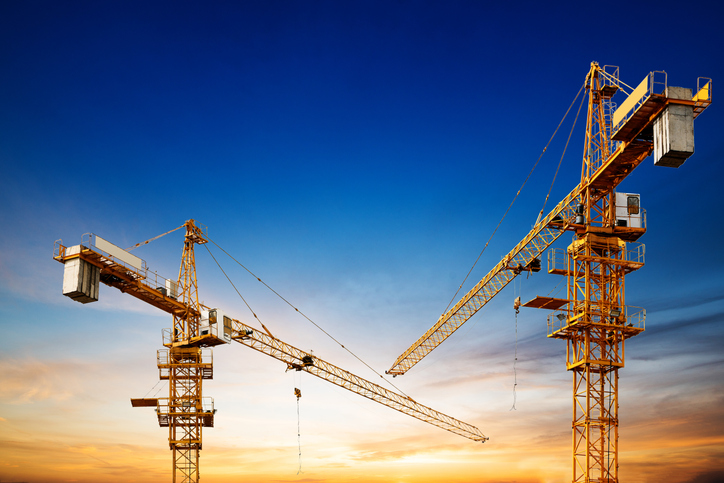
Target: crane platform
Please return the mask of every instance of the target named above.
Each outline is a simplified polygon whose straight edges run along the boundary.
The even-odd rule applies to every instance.
[[[535,298],[529,301],[522,305],[522,307],[537,308],[547,309],[554,310],[558,309],[568,304],[571,300],[550,297],[544,296],[536,296]]]
[[[158,398],[131,398],[131,403],[132,407],[158,407]]]

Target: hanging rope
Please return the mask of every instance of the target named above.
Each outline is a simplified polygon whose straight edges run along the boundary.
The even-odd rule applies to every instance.
[[[518,309],[516,309],[515,316],[515,354],[513,367],[514,371],[513,401],[512,407],[509,411],[517,410],[515,406],[516,406],[517,394],[516,395],[517,383],[517,356],[518,334]]]
[[[172,230],[145,241],[137,244],[125,250],[130,252],[130,251],[142,245],[148,244],[149,243],[164,236],[182,228],[186,226],[185,224],[184,224]]]
[[[299,464],[298,469],[297,475],[302,474],[301,446],[301,442],[300,419],[300,406],[301,390],[295,387],[295,394],[297,402],[298,432],[298,451],[299,449],[298,458],[299,458],[298,463]]]
[[[513,367],[514,373],[513,398],[513,403],[511,409],[508,411],[516,410],[516,402],[517,396],[516,392],[517,386],[517,356],[518,334],[518,317],[519,309],[521,305],[520,290],[522,286],[522,280],[519,286],[518,295],[514,301],[515,319],[515,350]]]
[[[571,107],[575,104],[576,100],[585,87],[586,83],[584,80],[584,82],[551,137],[536,161],[528,175],[519,189],[494,230],[467,274],[457,290],[451,299],[443,313],[447,313],[448,309],[457,298],[459,293],[494,236],[518,197],[522,190],[533,173],[539,162],[557,133],[562,124],[570,111]]]
[[[166,384],[165,384],[161,386],[158,390],[153,396],[154,397],[156,397],[166,386]]]
[[[229,277],[205,244],[204,245],[207,251],[215,262],[239,296],[252,314],[262,327],[269,336],[274,337],[265,325],[261,321],[245,299],[241,294]]]
[[[144,398],[146,398],[157,386],[163,382],[164,382],[163,380],[159,380],[143,397]],[[158,394],[163,387],[164,386],[162,386],[156,394]],[[155,397],[155,394],[154,395]]]
[[[582,107],[586,98],[585,96],[582,96],[577,113],[572,126],[562,154],[560,159],[556,170],[550,187],[547,194],[542,208],[538,216],[536,223],[540,222],[540,220],[544,212],[547,202],[549,198],[558,173],[567,150],[568,146],[579,116]],[[579,92],[574,99],[574,102],[583,89],[585,85],[579,90]],[[565,115],[567,115],[574,103],[572,103],[568,110]]]
[[[304,318],[351,355],[401,394],[411,400],[412,398],[377,371],[335,338],[281,295],[272,288],[226,251],[215,242],[210,239],[208,240],[212,243],[252,276],[255,278],[279,298],[292,308]],[[211,255],[214,260],[242,299],[246,302],[219,264],[215,257]],[[261,323],[261,322],[247,303],[247,305],[254,316]],[[269,335],[272,336],[263,324],[262,325]],[[209,253],[211,254],[210,250],[204,245]]]
[[[567,280],[564,278],[560,278],[557,284],[549,291],[548,296],[551,296],[561,283],[562,281]],[[559,292],[556,292],[556,296],[557,294]]]

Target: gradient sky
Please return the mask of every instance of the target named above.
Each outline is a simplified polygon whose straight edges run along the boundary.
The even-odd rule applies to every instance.
[[[666,70],[669,85],[695,88],[698,75],[714,78],[714,104],[695,121],[696,153],[679,169],[655,167],[649,158],[621,185],[620,191],[639,193],[648,215],[645,268],[627,277],[627,302],[648,309],[647,332],[627,343],[627,365],[620,373],[620,477],[627,482],[711,483],[724,480],[724,260],[721,249],[723,121],[716,88],[724,79],[720,53],[724,40],[716,2],[544,3],[396,1],[112,2],[0,2],[0,414],[0,482],[149,482],[170,480],[171,453],[151,410],[131,408],[128,398],[167,392],[158,381],[156,354],[169,316],[103,285],[99,302],[83,306],[61,295],[62,266],[51,259],[55,239],[72,246],[91,231],[125,248],[195,219],[207,226],[212,239],[381,373],[432,324],[447,305],[582,84],[591,61],[620,66],[621,80],[635,86],[651,70]],[[512,299],[559,293],[565,282],[543,271],[510,286],[430,356],[394,384],[420,402],[479,427],[490,439],[484,446],[443,431],[304,374],[284,373],[284,364],[236,344],[215,349],[215,376],[203,389],[217,404],[216,428],[204,431],[201,471],[204,483],[248,481],[309,482],[494,482],[548,483],[570,481],[571,374],[565,372],[565,343],[546,338],[545,312],[528,309],[518,315],[517,401],[513,412],[513,364],[516,336]],[[281,339],[371,380],[377,377],[227,259],[222,262],[261,320]],[[466,284],[467,290],[528,232],[544,201],[570,127],[566,122]],[[251,315],[203,248],[197,252],[200,299],[251,324]],[[177,232],[134,251],[163,276],[175,277],[180,260],[183,237]],[[583,138],[580,120],[551,194],[550,208],[578,183]],[[300,386],[301,471],[298,475],[297,408],[292,389]],[[566,247],[571,237],[565,234],[555,246]]]

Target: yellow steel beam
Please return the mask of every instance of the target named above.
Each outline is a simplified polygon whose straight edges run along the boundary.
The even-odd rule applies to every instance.
[[[488,438],[476,427],[446,415],[421,404],[406,396],[401,395],[364,379],[321,359],[316,356],[301,350],[263,332],[259,332],[237,320],[233,319],[233,339],[246,346],[286,363],[287,367],[306,372],[369,399],[430,424],[475,441],[485,442]]]

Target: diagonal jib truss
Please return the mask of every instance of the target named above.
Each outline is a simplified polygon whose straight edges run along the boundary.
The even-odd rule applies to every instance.
[[[233,320],[233,339],[242,344],[286,363],[289,368],[302,370],[350,391],[425,422],[472,440],[483,442],[487,439],[478,428],[469,424],[458,420],[418,403],[410,398],[396,393],[364,379],[264,333],[255,331],[250,327],[237,320]]]
[[[588,198],[588,204],[594,203],[606,196],[653,151],[653,142],[633,139],[628,142],[624,142],[603,161],[598,166],[589,178],[578,185],[542,220],[536,224],[526,236],[451,309],[440,317],[434,325],[396,360],[387,373],[394,375],[401,375],[405,373],[452,334],[495,296],[511,281],[524,270],[567,230],[571,228],[577,214],[576,208]]]
[[[554,208],[542,221],[538,223],[520,243],[512,250],[474,287],[451,309],[440,317],[434,325],[395,361],[388,374],[397,375],[403,374],[439,345],[486,304],[523,270],[527,267],[558,239],[575,218],[576,214],[575,209],[584,187],[579,185]]]

